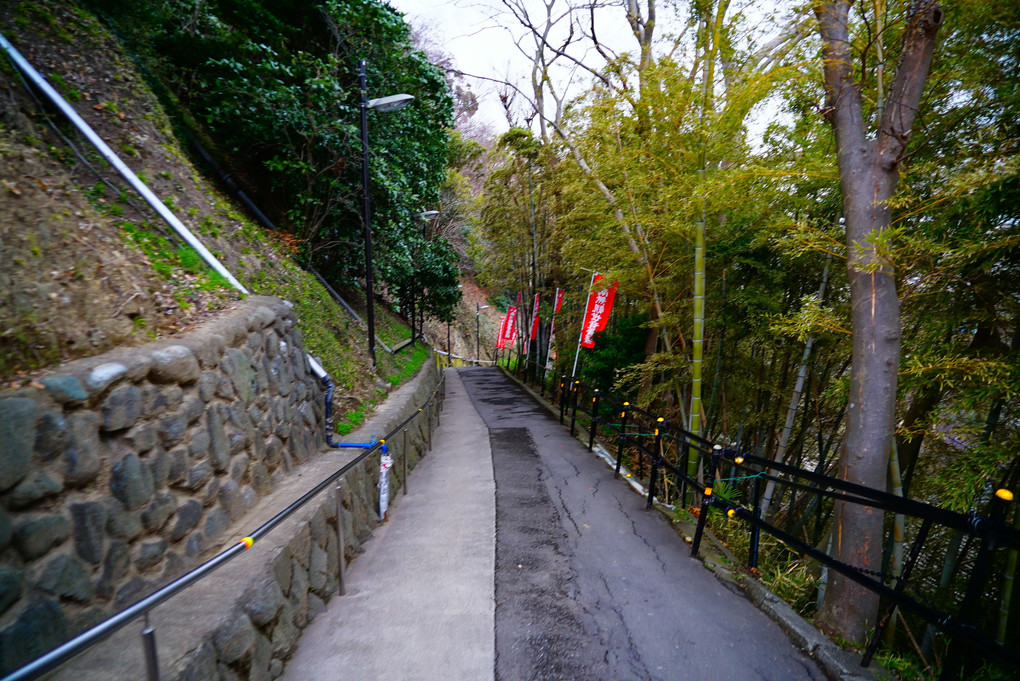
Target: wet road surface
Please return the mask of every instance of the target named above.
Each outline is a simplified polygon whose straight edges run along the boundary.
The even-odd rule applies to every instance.
[[[759,680],[826,679],[814,662],[795,648],[780,628],[743,597],[730,591],[689,554],[689,548],[657,512],[645,510],[644,500],[594,456],[546,411],[496,368],[472,368],[459,370],[469,398],[488,428],[496,495],[495,598],[495,678],[504,681],[578,679],[710,679]]]

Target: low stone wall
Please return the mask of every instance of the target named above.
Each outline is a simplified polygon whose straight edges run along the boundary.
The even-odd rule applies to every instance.
[[[309,368],[295,316],[283,300],[251,296],[235,310],[180,338],[117,351],[64,365],[26,388],[0,393],[0,673],[7,673],[118,611],[182,573],[227,539],[228,529],[249,514],[258,502],[282,485],[294,467],[306,461],[323,446],[323,388]],[[336,567],[337,547],[322,539],[321,521],[311,524],[306,542],[291,551],[300,565]],[[325,593],[331,585],[315,570],[312,593]],[[366,510],[359,522],[363,536],[371,523]]]
[[[200,636],[191,635],[200,645],[182,654],[170,650],[162,660],[167,671],[160,677],[176,681],[195,681],[207,679],[264,681],[278,678],[297,644],[302,629],[326,608],[326,604],[337,592],[339,571],[335,491],[331,490],[320,495],[270,535],[262,552],[257,544],[238,561],[197,586],[187,602],[173,604],[173,611],[165,615],[170,637],[176,637],[180,621],[198,625],[193,613],[196,605],[217,600],[217,616],[203,618]],[[383,436],[409,416],[419,416],[409,424],[405,448],[403,435],[389,442],[395,462],[390,483],[394,522],[399,522],[399,494],[405,483],[401,476],[404,455],[411,471],[426,452],[430,428],[437,426],[430,406],[420,411],[434,390],[439,374],[430,362],[414,381],[387,400],[387,406],[351,439],[367,439],[369,428]],[[377,524],[379,454],[371,455],[342,477],[344,554],[346,563],[352,561]],[[282,489],[274,496],[276,501],[250,520],[256,525],[280,511],[280,503],[297,498],[300,493],[326,477],[361,450],[346,450],[340,461],[325,459],[307,467],[304,483],[294,477],[291,491]],[[77,673],[73,681],[87,681]]]
[[[175,681],[277,679],[296,646],[302,629],[324,610],[329,599],[337,594],[339,566],[335,488],[329,488],[306,504],[249,549],[151,611],[149,619],[158,640],[160,679]],[[402,475],[404,457],[411,471],[426,452],[430,429],[437,425],[433,397],[439,375],[431,361],[412,379],[393,393],[349,440],[355,442],[368,441],[373,433],[380,437],[390,432],[411,415],[417,417],[388,442],[395,464],[391,473],[391,514],[394,522],[400,522],[400,494],[405,484]],[[219,549],[238,542],[356,457],[362,449],[326,449],[279,482],[272,495],[260,498],[242,523],[225,533]],[[147,677],[139,634],[143,623],[135,622],[61,668],[54,678],[59,681],[136,681]],[[376,452],[359,463],[341,478],[345,564],[352,562],[378,522],[378,477],[380,454]]]

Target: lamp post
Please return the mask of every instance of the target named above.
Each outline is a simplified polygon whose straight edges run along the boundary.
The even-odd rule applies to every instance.
[[[374,373],[377,369],[375,349],[375,329],[372,261],[370,187],[368,132],[368,109],[374,109],[381,112],[389,112],[401,109],[413,100],[413,95],[401,94],[368,100],[367,74],[366,61],[362,59],[359,64],[359,73],[361,96],[361,135],[363,163],[362,173],[363,191],[363,223],[365,254],[365,271],[367,314],[368,351]]]
[[[476,361],[480,361],[480,311],[483,309],[488,309],[489,305],[482,305],[476,302]]]

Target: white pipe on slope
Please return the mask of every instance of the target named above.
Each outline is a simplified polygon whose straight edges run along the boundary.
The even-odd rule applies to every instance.
[[[224,266],[137,176],[67,102],[17,50],[0,32],[0,46],[4,49],[21,72],[27,78],[55,105],[117,171],[146,201],[166,222],[170,227],[202,257],[204,261],[238,290],[248,296],[249,292]],[[328,373],[308,354],[308,359],[313,372],[322,380]]]

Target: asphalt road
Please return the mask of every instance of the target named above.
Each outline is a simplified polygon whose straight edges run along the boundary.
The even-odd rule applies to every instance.
[[[488,428],[495,483],[496,535],[495,558],[495,678],[501,681],[579,679],[706,679],[763,680],[826,679],[817,665],[791,644],[785,634],[743,597],[730,591],[689,554],[689,548],[657,512],[644,510],[644,501],[623,482],[613,479],[612,470],[590,453],[541,407],[496,368],[470,368],[459,372],[471,401]]]

